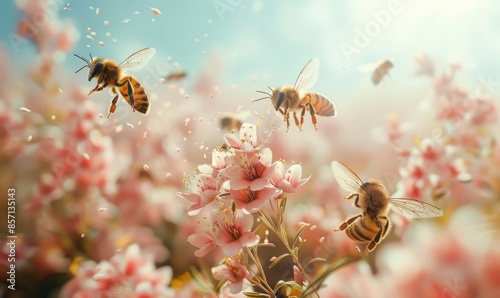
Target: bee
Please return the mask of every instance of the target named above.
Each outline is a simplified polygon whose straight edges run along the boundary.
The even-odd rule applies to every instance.
[[[266,95],[265,97],[254,100],[253,102],[268,98],[270,98],[274,108],[282,114],[288,130],[290,125],[289,122],[289,117],[292,112],[297,127],[302,131],[302,124],[303,126],[305,112],[309,111],[315,129],[317,129],[317,124],[316,115],[331,117],[336,116],[336,110],[334,104],[326,97],[318,93],[305,91],[313,86],[317,81],[319,69],[319,58],[313,58],[306,64],[296,79],[294,86],[286,86],[275,88],[267,87],[270,89],[270,93],[263,91],[256,91]],[[299,121],[297,113],[300,112],[301,117]]]
[[[377,85],[382,80],[385,75],[388,75],[388,72],[392,69],[394,65],[393,64],[390,60],[385,60],[376,67],[372,74],[372,80],[373,84]]]
[[[376,63],[366,64],[362,65],[358,67],[358,70],[364,73],[371,73],[371,78],[374,85],[378,85],[386,75],[388,75],[390,70],[392,69],[394,65],[392,61],[390,60],[384,60]]]
[[[175,81],[183,79],[187,76],[187,73],[184,71],[180,71],[178,72],[174,72],[169,74],[164,78],[166,82],[171,81]]]
[[[124,73],[124,70],[137,70],[145,66],[154,55],[156,51],[154,48],[145,48],[134,53],[119,64],[109,59],[105,59],[94,57],[89,53],[90,60],[75,54],[74,55],[87,63],[75,72],[76,74],[85,67],[89,67],[88,76],[88,80],[97,79],[97,84],[95,88],[89,91],[88,95],[102,90],[106,87],[109,87],[112,94],[115,95],[110,105],[108,117],[115,112],[118,99],[120,93],[125,100],[129,103],[134,111],[136,110],[143,114],[147,114],[150,104],[147,94],[142,86],[135,77]]]
[[[239,130],[243,124],[243,120],[247,118],[250,114],[249,111],[246,111],[235,114],[229,112],[223,113],[219,119],[219,125],[220,129],[224,130],[231,131]]]
[[[383,184],[376,180],[371,179],[364,182],[351,170],[348,167],[337,161],[333,161],[331,165],[337,180],[341,187],[349,191],[354,191],[344,198],[347,200],[355,198],[355,206],[361,209],[363,213],[353,216],[342,223],[335,231],[346,231],[347,236],[356,241],[363,243],[368,243],[365,250],[365,255],[374,250],[379,243],[385,238],[391,227],[391,223],[388,216],[389,208],[395,212],[409,218],[415,218],[438,217],[443,215],[442,210],[431,204],[418,200],[402,198],[390,198]]]

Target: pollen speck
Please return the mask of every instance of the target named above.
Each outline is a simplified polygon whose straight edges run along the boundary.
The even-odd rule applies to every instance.
[[[32,139],[32,135],[31,135],[29,136],[28,136],[27,140],[29,143]]]
[[[149,165],[145,164],[144,163],[143,168],[145,171],[149,171],[150,167],[149,169]]]
[[[134,128],[134,126],[130,123],[126,123],[128,127],[132,128],[133,130]]]
[[[87,36],[86,35],[87,39],[94,41],[94,38],[92,36],[88,35]]]
[[[161,11],[159,9],[151,7],[152,12],[157,15],[161,15]]]
[[[27,113],[31,112],[31,110],[25,107],[21,107],[20,110],[24,112],[28,112]]]
[[[103,207],[102,207],[98,209],[98,212],[103,212],[107,210],[107,208]]]

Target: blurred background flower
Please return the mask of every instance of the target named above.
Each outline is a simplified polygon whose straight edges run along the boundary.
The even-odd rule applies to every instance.
[[[289,193],[285,220],[290,236],[304,223],[308,223],[301,237],[308,241],[300,248],[303,259],[320,257],[332,262],[340,257],[361,255],[345,233],[333,233],[334,227],[360,211],[342,199],[346,194],[336,183],[329,163],[336,159],[349,166],[363,179],[381,179],[391,194],[424,200],[440,207],[446,213],[442,218],[411,221],[393,214],[394,230],[372,254],[331,274],[320,293],[322,297],[418,297],[492,297],[500,295],[498,238],[500,196],[499,97],[500,79],[497,73],[500,41],[497,37],[499,7],[495,1],[342,1],[272,1],[249,0],[225,1],[140,2],[102,1],[16,0],[2,4],[0,35],[0,186],[5,198],[8,187],[16,187],[16,293],[7,289],[7,224],[0,225],[0,261],[1,293],[8,297],[49,297],[102,294],[111,297],[212,297],[215,291],[206,285],[217,283],[210,274],[197,276],[190,270],[215,267],[222,256],[201,239],[197,248],[186,241],[203,221],[203,212],[192,218],[186,215],[191,203],[175,194],[187,192],[184,182],[200,165],[211,164],[221,170],[238,161],[220,155],[212,162],[212,151],[228,140],[233,144],[254,139],[254,135],[229,134],[219,119],[232,114],[238,130],[242,122],[255,123],[258,142],[265,140],[281,173],[272,178]],[[156,55],[145,68],[132,74],[142,83],[152,104],[148,116],[135,112],[120,98],[115,115],[105,119],[112,96],[107,91],[86,95],[95,85],[79,69],[83,62],[72,55],[107,57],[119,63],[135,51],[148,47],[156,47]],[[286,134],[282,115],[274,110],[269,99],[252,103],[269,86],[293,85],[303,65],[315,56],[321,61],[317,83],[312,90],[328,97],[338,109],[336,118],[318,117],[317,132],[307,118],[302,131],[292,125]],[[359,71],[362,66],[390,59],[395,65],[378,85],[373,85],[370,74]],[[282,262],[269,271],[269,283],[294,279],[293,263]],[[240,298],[224,286],[217,295]],[[261,251],[263,260],[269,260],[280,251]],[[125,264],[133,264],[138,271],[122,271]],[[204,245],[203,257],[194,256],[196,249]],[[6,216],[7,200],[1,200],[0,206]],[[276,241],[259,230],[260,239]],[[323,268],[318,265],[310,269],[313,276]],[[199,207],[213,202],[204,197]],[[216,181],[210,181],[210,188],[220,187]]]

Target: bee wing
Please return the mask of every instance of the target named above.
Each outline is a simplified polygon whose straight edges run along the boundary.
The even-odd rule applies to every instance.
[[[419,200],[400,198],[390,198],[390,206],[393,211],[399,214],[409,218],[420,218],[435,217],[439,217],[443,215],[443,211],[439,208],[433,205]]]
[[[363,183],[361,179],[351,170],[348,167],[337,161],[333,161],[331,164],[335,176],[337,181],[342,188],[348,191],[360,192],[366,194],[363,188]]]
[[[312,87],[316,82],[318,78],[319,68],[319,59],[317,58],[313,58],[306,64],[298,76],[294,86],[294,90],[301,91],[307,90],[308,89]]]
[[[157,51],[153,48],[147,48],[139,50],[131,55],[118,65],[118,67],[122,69],[133,70],[137,70],[145,66],[154,55]]]

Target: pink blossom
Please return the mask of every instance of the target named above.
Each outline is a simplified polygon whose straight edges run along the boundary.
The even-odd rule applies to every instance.
[[[126,249],[123,253],[118,253],[112,257],[109,261],[103,261],[97,264],[92,261],[88,261],[84,262],[76,273],[74,278],[65,285],[61,293],[61,297],[104,297],[107,295],[125,297],[174,297],[173,292],[168,286],[172,276],[172,271],[170,267],[155,268],[152,256],[146,253],[141,252],[138,246],[134,244]]]
[[[267,141],[269,137],[263,140],[258,142],[257,137],[257,132],[255,124],[243,123],[239,131],[239,139],[233,134],[227,134],[223,136],[227,144],[237,151],[242,152],[249,153],[253,153],[258,152],[263,145]]]
[[[177,195],[188,200],[193,203],[190,207],[188,213],[190,215],[194,215],[200,212],[201,209],[210,203],[215,200],[220,193],[218,190],[218,185],[217,180],[213,176],[203,175],[199,175],[194,178],[196,185],[191,188],[194,188],[194,192],[190,193],[177,192]]]
[[[233,164],[234,163],[235,151],[230,147],[226,145],[218,147],[212,151],[212,167],[216,170],[220,172],[224,170],[227,167]]]
[[[434,65],[434,61],[431,60],[428,55],[424,53],[424,54],[421,55],[415,58],[416,69],[415,74],[418,75],[422,75],[431,77],[434,76],[434,70],[435,66]]]
[[[283,162],[278,162],[271,181],[272,184],[286,193],[294,193],[298,191],[298,188],[305,184],[310,178],[309,177],[302,179],[302,169],[301,165],[297,164],[291,165],[286,171],[283,176]]]
[[[247,188],[236,190],[231,190],[229,191],[238,209],[242,209],[250,213],[258,212],[262,209],[265,203],[274,198],[279,194],[279,190],[274,187],[267,186],[260,190],[253,191]]]
[[[240,258],[241,257],[237,256],[233,258],[226,257],[224,264],[214,267],[211,270],[213,275],[217,280],[224,281],[228,281],[228,286],[232,294],[241,293],[245,280],[251,278],[251,275],[244,265],[240,263]]]
[[[230,209],[224,209],[216,215],[217,224],[214,237],[214,243],[222,248],[222,250],[226,256],[233,256],[239,253],[244,246],[249,247],[257,245],[261,238],[253,232],[251,230],[253,226],[253,216],[237,210],[233,214]]]
[[[198,248],[194,254],[198,257],[202,257],[217,248],[217,246],[214,242],[214,235],[216,227],[216,223],[214,217],[216,212],[214,208],[214,210],[210,210],[204,209],[199,213],[190,218],[191,221],[197,221],[196,233],[192,234],[187,237],[187,241],[194,246]]]
[[[236,190],[248,187],[252,190],[259,190],[263,188],[267,185],[275,170],[276,164],[272,164],[272,151],[268,148],[263,148],[259,154],[255,154],[248,156],[242,156],[239,164],[226,168],[225,175],[230,178],[230,189]]]

